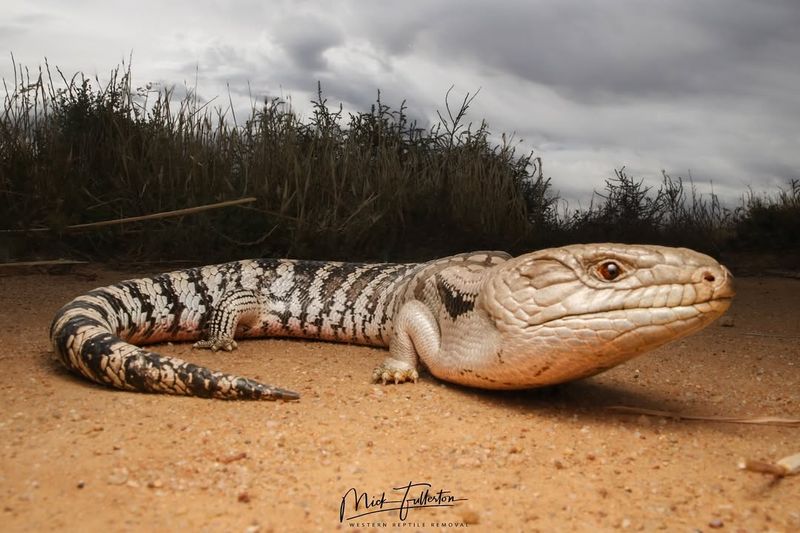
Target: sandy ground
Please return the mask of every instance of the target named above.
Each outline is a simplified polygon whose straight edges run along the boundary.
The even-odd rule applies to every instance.
[[[417,385],[379,386],[368,383],[372,370],[385,354],[379,349],[286,340],[247,340],[232,355],[192,351],[188,345],[160,346],[159,351],[296,390],[303,395],[298,403],[240,403],[117,392],[68,375],[53,359],[46,332],[56,309],[80,292],[138,274],[86,269],[64,275],[20,274],[0,277],[0,530],[161,531],[282,531],[381,530],[432,531],[452,528],[479,531],[586,531],[624,529],[635,531],[800,531],[800,475],[777,480],[736,468],[743,458],[774,460],[800,451],[800,428],[744,425],[624,415],[606,409],[615,404],[707,415],[800,416],[800,280],[750,277],[738,280],[739,294],[730,312],[734,327],[716,326],[593,378],[552,389],[509,393],[482,392],[445,384],[425,375]],[[419,497],[427,482],[429,501],[443,506],[410,509],[371,514],[354,520],[353,492],[367,495],[376,511],[385,492],[384,510],[406,494],[391,489],[410,485],[407,498]],[[343,496],[346,519],[339,523]]]

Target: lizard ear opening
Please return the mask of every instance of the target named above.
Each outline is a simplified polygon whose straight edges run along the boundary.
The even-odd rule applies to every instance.
[[[574,267],[564,264],[564,262],[556,258],[548,257],[532,257],[518,264],[513,270],[512,278],[518,278],[520,284],[538,289],[557,284],[573,282],[577,278]]]

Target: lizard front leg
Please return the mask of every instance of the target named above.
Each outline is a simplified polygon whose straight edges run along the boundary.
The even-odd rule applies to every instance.
[[[416,382],[419,376],[418,370],[419,360],[427,361],[435,358],[439,351],[441,335],[437,321],[429,308],[419,301],[412,300],[403,304],[393,322],[393,334],[390,340],[389,349],[390,355],[373,371],[373,381],[387,383],[392,381],[396,384],[408,381]]]
[[[237,344],[234,338],[237,328],[241,322],[257,319],[262,305],[257,293],[251,290],[241,289],[224,294],[213,311],[209,325],[208,333],[206,338],[195,343],[192,347],[210,349],[214,351],[222,350],[231,351],[237,348]]]

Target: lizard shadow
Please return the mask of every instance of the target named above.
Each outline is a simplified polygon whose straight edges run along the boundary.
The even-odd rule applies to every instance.
[[[568,418],[578,417],[582,420],[604,425],[617,423],[622,420],[635,421],[641,413],[624,413],[612,410],[611,406],[624,406],[645,409],[681,412],[688,411],[675,404],[675,397],[665,392],[649,390],[636,390],[625,384],[604,382],[593,377],[582,380],[546,387],[514,391],[502,391],[480,390],[459,386],[451,386],[452,390],[460,394],[474,396],[478,394],[481,399],[504,409],[512,410],[522,414],[535,414],[547,418],[561,420]],[[687,429],[698,421],[680,420]],[[710,424],[711,427],[727,426],[727,424]],[[647,417],[655,422],[661,417]]]
[[[100,388],[102,386],[78,375],[67,369],[59,360],[57,355],[51,350],[39,352],[39,365],[51,375],[57,379],[70,381],[76,384],[87,385]]]

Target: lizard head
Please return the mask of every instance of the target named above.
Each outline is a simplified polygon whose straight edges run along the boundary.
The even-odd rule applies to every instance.
[[[481,291],[481,304],[499,333],[502,358],[527,375],[522,381],[529,386],[547,385],[587,376],[603,371],[645,351],[693,333],[708,325],[727,310],[734,295],[732,276],[728,270],[711,257],[688,249],[641,245],[588,244],[542,250],[514,258],[494,268]],[[517,374],[513,381],[524,377]]]

